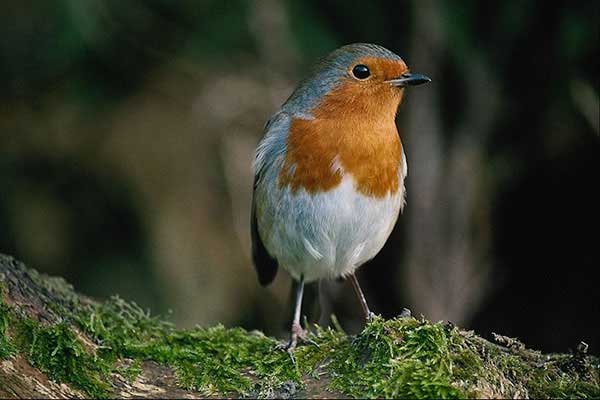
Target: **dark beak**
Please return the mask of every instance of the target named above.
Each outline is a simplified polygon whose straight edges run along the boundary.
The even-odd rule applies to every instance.
[[[416,73],[410,73],[408,72],[403,74],[398,78],[386,81],[386,82],[398,87],[411,86],[421,85],[432,81],[430,78],[424,75]]]

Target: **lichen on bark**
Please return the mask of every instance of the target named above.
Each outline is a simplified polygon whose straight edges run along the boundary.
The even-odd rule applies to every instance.
[[[349,336],[338,330],[313,326],[311,343],[297,348],[294,363],[286,353],[276,348],[280,341],[258,332],[220,326],[183,330],[116,296],[100,303],[77,293],[64,280],[41,275],[12,258],[0,255],[0,397],[208,397],[370,397],[453,398],[481,397],[502,398],[514,397],[591,398],[600,396],[600,360],[588,354],[582,345],[574,354],[544,354],[527,348],[516,340],[497,335],[495,343],[447,323],[431,323],[423,319],[403,318],[387,320],[377,317],[357,336]]]

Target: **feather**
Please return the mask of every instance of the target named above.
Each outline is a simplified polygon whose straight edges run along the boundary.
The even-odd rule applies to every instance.
[[[264,128],[265,136],[258,147],[255,160],[253,165],[254,173],[254,177],[253,192],[251,210],[251,236],[252,258],[255,269],[257,273],[259,282],[262,286],[266,286],[273,281],[277,273],[278,267],[278,261],[270,255],[263,242],[258,229],[258,223],[256,213],[256,190],[264,172],[270,165],[270,161],[275,155],[271,153],[273,148],[281,148],[284,146],[278,145],[278,135],[270,131],[275,122],[282,121],[288,117],[283,113],[278,113],[268,120]]]
[[[259,283],[264,287],[273,281],[277,273],[278,267],[277,261],[270,255],[265,247],[258,231],[254,193],[253,194],[251,213],[251,232],[252,254],[253,263],[258,276]],[[254,181],[254,191],[256,188],[256,184],[259,175],[257,174]]]

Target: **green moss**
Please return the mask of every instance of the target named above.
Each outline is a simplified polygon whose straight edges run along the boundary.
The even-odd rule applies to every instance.
[[[143,360],[153,361],[172,368],[181,387],[198,391],[203,395],[272,397],[282,393],[297,395],[308,380],[324,379],[324,385],[332,392],[351,397],[469,398],[474,397],[500,397],[593,398],[599,396],[599,367],[597,358],[565,355],[551,357],[526,349],[516,341],[507,348],[486,341],[473,334],[441,323],[435,324],[410,318],[386,320],[377,317],[356,337],[348,336],[341,331],[316,327],[311,338],[314,343],[296,348],[294,364],[286,352],[276,349],[279,342],[258,332],[248,332],[239,328],[228,329],[223,326],[178,330],[171,324],[151,315],[136,305],[114,297],[103,303],[81,302],[69,287],[57,281],[44,287],[50,292],[60,291],[64,302],[55,303],[53,310],[65,316],[61,322],[47,326],[27,318],[11,307],[0,303],[0,352],[5,348],[23,355],[35,366],[57,381],[67,383],[93,397],[101,397],[110,394],[109,373],[116,372],[132,383],[143,371]],[[93,342],[92,350],[78,337],[77,330]]]
[[[354,397],[385,398],[462,398],[462,392],[452,385],[451,356],[448,348],[447,333],[441,324],[432,325],[420,322],[414,319],[397,319],[385,321],[381,318],[375,318],[357,338],[344,340],[332,353],[331,362],[326,368],[333,378],[331,386],[338,391]]]
[[[56,381],[69,384],[74,388],[82,390],[91,397],[98,398],[106,397],[109,392],[109,386],[106,382],[110,366],[105,360],[97,358],[83,344],[70,324],[66,322],[50,325],[44,325],[32,319],[5,303],[4,296],[0,295],[0,358],[18,354],[23,355],[31,365],[46,373],[48,377]],[[0,294],[4,293],[4,289],[0,285]]]
[[[140,376],[143,371],[142,366],[142,362],[139,360],[134,360],[127,365],[124,365],[114,368],[114,372],[118,374],[124,378],[128,383],[132,383]]]
[[[170,323],[152,316],[134,303],[125,301],[118,296],[114,296],[102,304],[89,304],[80,306],[74,315],[74,319],[84,332],[101,345],[101,353],[119,357],[126,356],[130,349],[153,340],[163,337],[175,331],[174,326]]]
[[[225,329],[222,325],[206,329],[176,330],[173,325],[150,315],[133,303],[126,302],[115,296],[108,301],[100,305],[87,307],[76,318],[82,330],[101,346],[97,353],[106,360],[113,360],[124,358],[131,358],[137,360],[152,360],[174,368],[179,384],[184,388],[196,390],[206,395],[230,393],[244,394],[257,393],[270,390],[288,380],[300,382],[300,375],[285,352],[274,351],[276,341],[259,333],[249,333],[242,329]],[[269,382],[256,387],[256,381]]]
[[[536,398],[579,398],[583,399],[600,398],[600,381],[599,377],[600,367],[600,362],[596,359],[590,359],[579,356],[571,356],[559,355],[551,358],[545,368],[529,368],[527,372],[529,377],[528,382],[531,397]],[[594,361],[596,365],[591,365]]]
[[[59,382],[71,384],[74,388],[82,390],[90,396],[96,398],[107,397],[109,386],[105,381],[111,366],[103,360],[94,357],[84,346],[73,330],[68,324],[64,323],[46,327],[30,319],[13,319],[15,330],[15,340],[19,349],[32,365],[48,375],[48,377]]]
[[[600,365],[595,357],[580,358],[586,365],[580,366],[580,370],[571,366],[560,365],[566,360],[568,364],[577,364],[578,356],[560,355],[545,356],[538,352],[528,349],[521,343],[515,341],[516,346],[504,348],[483,340],[469,332],[461,331],[453,328],[452,342],[450,348],[455,367],[454,380],[466,389],[468,397],[484,397],[549,398],[598,398],[600,394]]]
[[[9,310],[8,306],[4,302],[0,301],[0,360],[8,358],[16,352],[16,349],[9,336],[8,337],[9,316],[10,318]],[[0,296],[2,296],[2,290],[0,290]]]
[[[275,341],[260,334],[253,334],[240,329],[225,329],[222,325],[206,329],[196,329],[184,331],[170,331],[160,337],[145,341],[129,341],[125,343],[113,343],[114,348],[118,348],[121,356],[139,359],[156,361],[174,368],[179,384],[185,388],[200,391],[203,395],[234,394],[249,395],[255,388],[255,382],[270,378],[277,378],[271,381],[270,385],[277,385],[288,379],[299,380],[299,376],[286,353],[279,351],[274,351]],[[259,391],[267,389],[259,386]]]

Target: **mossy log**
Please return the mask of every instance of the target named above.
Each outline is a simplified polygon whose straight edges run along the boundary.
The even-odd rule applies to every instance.
[[[572,354],[544,354],[527,348],[517,340],[497,335],[492,342],[447,323],[430,323],[423,319],[403,318],[387,320],[377,317],[357,336],[349,336],[339,330],[313,327],[310,343],[299,347],[292,358],[276,347],[280,342],[259,332],[221,326],[180,330],[159,317],[153,317],[134,304],[115,297],[103,302],[98,302],[75,292],[64,280],[43,275],[10,257],[0,255],[0,398],[60,398],[129,397],[144,398],[249,397],[329,397],[494,398],[592,398],[600,396],[600,360],[586,353],[588,348],[582,342]]]

